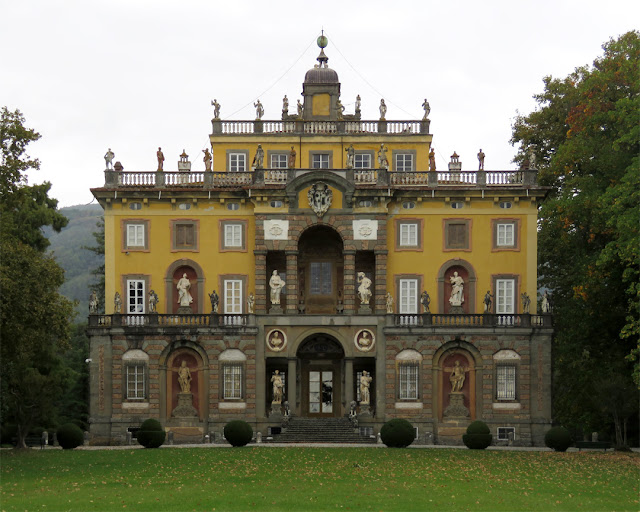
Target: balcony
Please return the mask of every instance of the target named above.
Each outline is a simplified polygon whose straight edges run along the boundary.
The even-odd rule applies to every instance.
[[[212,119],[212,135],[217,136],[256,135],[318,135],[346,134],[353,135],[371,135],[380,134],[403,135],[429,135],[430,120],[418,121],[413,120],[397,121],[375,120],[368,121],[364,120],[350,119],[329,121],[305,120],[294,118],[283,120],[250,120],[224,121],[217,119]]]
[[[379,187],[398,189],[464,189],[519,188],[537,188],[537,170],[479,171],[438,171],[392,172],[382,169],[260,169],[249,172],[167,172],[163,171],[149,172],[130,172],[105,170],[105,189],[201,189],[205,190],[224,189],[265,188],[283,188],[298,177],[313,172],[331,173],[344,179],[353,184],[356,188]]]

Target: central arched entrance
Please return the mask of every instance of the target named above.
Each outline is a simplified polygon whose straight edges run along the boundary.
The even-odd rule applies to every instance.
[[[310,336],[301,344],[297,352],[301,367],[301,415],[308,417],[339,417],[344,414],[342,399],[342,365],[344,357],[344,351],[340,343],[332,336],[323,333]]]

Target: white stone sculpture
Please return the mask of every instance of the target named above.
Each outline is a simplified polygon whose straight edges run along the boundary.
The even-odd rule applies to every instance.
[[[370,386],[373,379],[367,371],[363,371],[360,380],[360,404],[370,404]]]
[[[264,109],[259,99],[254,103],[254,107],[256,108],[256,118],[257,120],[261,120],[263,115],[264,115]]]
[[[384,121],[385,120],[386,120],[387,107],[385,103],[384,99],[381,99],[380,104],[379,111],[380,109],[380,120]]]
[[[445,370],[451,372],[450,379],[451,387],[451,391],[454,393],[461,392],[466,378],[465,373],[468,370],[460,365],[460,361],[456,360],[453,367]]]
[[[121,313],[122,307],[122,303],[121,296],[119,292],[115,292],[114,301],[114,313],[119,314]]]
[[[386,298],[386,308],[387,314],[393,314],[393,307],[394,301],[393,297],[390,292],[388,292]]]
[[[308,193],[308,200],[310,206],[317,216],[321,218],[327,212],[331,205],[333,194],[331,190],[327,184],[319,182],[312,185]]]
[[[113,169],[113,165],[112,163],[115,155],[114,154],[111,149],[112,148],[108,148],[108,150],[104,156],[105,161],[106,165],[106,169]]]
[[[462,277],[458,275],[456,270],[450,278],[450,282],[452,286],[452,290],[451,295],[449,299],[449,303],[453,306],[461,306],[464,301],[463,291],[464,289],[464,281]]]
[[[286,285],[279,275],[277,270],[274,270],[270,279],[269,283],[271,291],[270,296],[271,301],[272,305],[280,305],[280,297],[282,290]]]
[[[95,291],[92,291],[90,295],[89,302],[89,312],[94,314],[98,312],[98,307],[99,301],[97,295]]]
[[[355,164],[355,150],[352,144],[347,148],[345,150],[347,154],[346,167],[348,169],[353,169]]]
[[[149,313],[156,313],[157,311],[158,296],[153,289],[149,293],[148,301],[149,307]]]
[[[357,277],[357,281],[359,285],[358,290],[358,294],[362,305],[368,305],[371,297],[372,293],[370,289],[372,282],[365,274],[364,272],[358,272]]]
[[[542,313],[547,313],[547,314],[551,312],[551,302],[548,294],[547,291],[545,291],[542,298],[541,309],[542,309]]]
[[[263,168],[264,156],[264,151],[260,143],[258,145],[252,164],[256,169],[261,169]]]
[[[288,114],[289,108],[289,101],[287,97],[287,95],[285,95],[283,99],[282,116],[283,119],[285,119]]]
[[[423,120],[427,120],[431,110],[430,107],[430,105],[426,97],[422,105],[422,106],[425,112],[423,118]]]
[[[480,149],[477,155],[479,163],[479,170],[484,170],[485,153]]]
[[[191,286],[190,280],[187,278],[187,274],[185,272],[182,278],[178,281],[177,285],[178,295],[178,302],[181,307],[186,306],[188,307],[193,301],[193,299],[189,291]]]
[[[204,154],[203,161],[205,165],[205,171],[211,171],[212,169],[212,156],[207,147],[203,152]]]
[[[214,119],[216,119],[216,120],[220,118],[220,105],[215,98],[211,103],[214,108]]]
[[[271,379],[273,386],[273,397],[272,404],[279,404],[282,402],[283,392],[284,385],[279,370],[275,370],[275,371]]]
[[[183,359],[181,366],[178,371],[178,381],[181,388],[181,393],[191,393],[191,381],[192,379],[190,370],[187,364]]]
[[[380,149],[378,152],[378,158],[379,168],[382,169],[388,169],[389,165],[386,153],[388,151],[387,150],[383,144],[380,145]]]

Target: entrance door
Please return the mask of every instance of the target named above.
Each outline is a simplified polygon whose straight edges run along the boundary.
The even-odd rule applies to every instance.
[[[309,374],[309,415],[328,415],[333,416],[333,400],[334,394],[333,371],[321,371],[311,370]]]

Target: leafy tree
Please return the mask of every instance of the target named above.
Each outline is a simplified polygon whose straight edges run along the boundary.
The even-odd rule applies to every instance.
[[[92,252],[101,258],[101,265],[93,269],[91,273],[97,281],[91,283],[91,288],[96,290],[97,295],[98,295],[100,311],[104,312],[105,304],[105,265],[104,261],[105,251],[105,229],[104,218],[101,218],[96,224],[97,230],[92,233],[96,244],[95,246],[84,246],[83,248]]]
[[[0,367],[2,399],[2,422],[13,420],[18,426],[18,448],[25,447],[25,439],[30,427],[39,421],[45,422],[53,416],[55,398],[61,394],[68,382],[69,374],[57,354],[68,346],[69,324],[74,305],[57,292],[64,279],[64,273],[51,256],[44,253],[48,244],[41,227],[49,225],[58,232],[66,223],[66,219],[56,211],[57,201],[48,197],[50,184],[27,186],[26,170],[39,168],[38,160],[29,158],[25,153],[28,143],[38,140],[40,135],[33,130],[24,127],[24,118],[18,110],[10,112],[4,107],[0,113],[0,127],[2,158],[0,168],[0,337]]]
[[[553,291],[556,334],[554,342],[554,391],[555,417],[565,424],[598,429],[606,419],[606,410],[592,402],[600,384],[616,372],[630,383],[634,371],[636,384],[640,384],[638,336],[640,246],[639,239],[640,197],[638,189],[640,162],[640,126],[637,121],[640,110],[640,33],[633,31],[603,45],[604,53],[590,66],[580,67],[564,79],[544,77],[544,92],[535,96],[539,108],[526,116],[517,116],[511,142],[520,145],[516,161],[522,162],[533,155],[538,164],[540,184],[550,186],[550,193],[540,208],[539,255],[541,283]],[[638,406],[637,389],[626,399]],[[624,358],[629,356],[635,363],[633,370]]]

